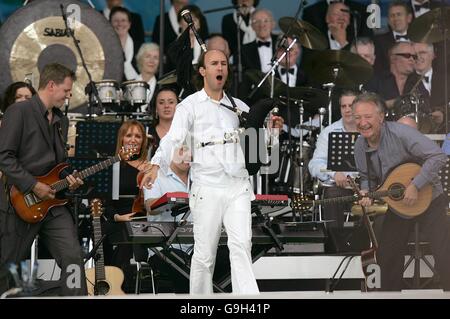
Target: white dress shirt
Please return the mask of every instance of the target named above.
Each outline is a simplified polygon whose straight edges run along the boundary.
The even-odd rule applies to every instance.
[[[269,39],[265,40],[264,40],[257,38],[256,41],[270,42],[270,46],[269,47],[265,46],[259,46],[258,49],[261,65],[261,70],[263,73],[267,73],[271,68],[271,60],[273,55],[273,51],[272,49],[273,45],[271,37]]]
[[[432,87],[431,86],[433,73],[433,69],[432,68],[424,74],[424,79],[423,77],[422,82],[424,86],[427,90],[430,95],[431,95],[431,91]],[[428,81],[425,81],[425,77],[428,77]]]
[[[417,18],[426,13],[430,11],[430,8],[425,8],[423,7],[418,10],[417,11],[416,5],[422,5],[418,2],[413,0],[411,2],[413,10],[414,16],[416,18]],[[426,3],[425,1],[424,3]]]
[[[288,74],[289,82],[289,87],[295,87],[296,85],[298,68],[296,64],[295,63],[292,67],[291,65],[291,69],[294,69],[294,72],[291,74],[287,69],[285,74],[283,74],[281,73],[281,69],[286,69],[280,65],[279,67],[278,65],[278,72],[283,83],[287,84],[287,76]]]
[[[193,156],[193,161],[191,166],[190,175],[192,182],[202,185],[218,187],[225,187],[234,178],[248,179],[248,173],[245,167],[245,160],[242,149],[239,143],[216,144],[200,147],[199,144],[209,142],[223,140],[225,133],[231,133],[238,128],[239,122],[237,115],[210,98],[204,89],[188,96],[188,97],[178,104],[170,130],[161,141],[160,145],[151,161],[152,164],[158,165],[163,169],[167,169],[172,158],[173,151],[184,143],[191,149]],[[235,98],[234,100],[238,108],[247,113],[250,109],[244,102]],[[233,105],[225,95],[219,102],[229,106]]]
[[[320,134],[317,141],[316,146],[313,157],[308,164],[308,168],[310,172],[311,176],[319,179],[325,182],[329,181],[333,179],[336,172],[323,172],[327,169],[328,155],[328,148],[329,132],[346,132],[343,122],[342,118],[331,125],[326,127]],[[345,174],[354,177],[358,174],[355,172],[342,172]]]
[[[131,80],[135,79],[139,76],[138,75],[137,71],[133,68],[132,62],[134,55],[134,44],[133,40],[129,34],[128,33],[127,38],[124,50],[125,59],[124,64],[124,71],[125,77],[127,80]]]

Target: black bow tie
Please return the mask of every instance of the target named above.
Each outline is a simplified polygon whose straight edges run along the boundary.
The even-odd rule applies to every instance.
[[[425,2],[421,4],[419,4],[415,3],[414,6],[414,10],[416,11],[420,11],[422,9],[427,9],[431,8],[429,6],[429,1]]]
[[[264,46],[269,47],[270,47],[271,43],[270,41],[257,41],[258,47]]]
[[[286,68],[281,68],[280,73],[281,71],[281,75],[285,75],[287,70]],[[289,70],[288,68],[288,72],[293,75],[295,71],[295,70],[294,68],[290,68]]]
[[[405,35],[395,35],[395,40],[397,41],[403,39],[408,40],[408,37]]]
[[[429,83],[430,79],[429,76],[424,76],[423,79],[426,83]]]

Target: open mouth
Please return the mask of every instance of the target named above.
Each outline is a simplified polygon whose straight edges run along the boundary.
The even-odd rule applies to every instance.
[[[222,75],[217,75],[216,78],[218,81],[222,81],[223,77]]]

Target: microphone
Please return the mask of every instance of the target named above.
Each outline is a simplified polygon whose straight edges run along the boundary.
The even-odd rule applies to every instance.
[[[204,53],[208,52],[206,46],[204,42],[201,38],[198,32],[195,27],[190,11],[187,9],[186,9],[181,12],[181,15],[193,32]]]

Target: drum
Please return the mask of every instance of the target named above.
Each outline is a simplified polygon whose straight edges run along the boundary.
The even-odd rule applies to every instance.
[[[119,86],[117,82],[113,80],[103,80],[95,82],[96,87],[99,95],[99,98],[103,105],[103,107],[110,108],[114,107],[120,104],[120,90]]]
[[[423,117],[431,112],[427,104],[424,99],[420,96],[412,94],[408,94],[398,98],[394,103],[393,108],[386,113],[386,119],[392,121],[396,121],[402,117],[407,116],[414,118],[416,117],[416,113],[418,118]]]
[[[291,193],[294,189],[299,190],[300,188],[300,180],[303,180],[303,191],[312,191],[312,179],[308,169],[308,165],[314,150],[307,141],[303,141],[302,156],[300,156],[300,142],[296,140],[295,147],[290,146],[288,140],[286,140],[281,142],[280,149],[280,167],[278,172],[274,181],[275,183],[276,192],[285,193]]]
[[[148,103],[149,90],[149,86],[147,82],[143,81],[127,81],[122,84],[123,98],[125,102],[129,103],[132,106],[140,106]]]

